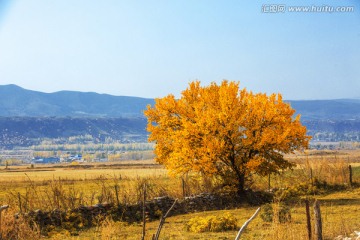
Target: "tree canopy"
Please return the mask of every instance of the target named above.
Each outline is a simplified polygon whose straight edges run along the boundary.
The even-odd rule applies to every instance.
[[[253,173],[264,175],[275,173],[292,166],[283,155],[307,148],[310,138],[306,133],[306,128],[300,123],[300,116],[293,116],[295,112],[288,103],[283,102],[281,94],[273,94],[253,93],[244,89],[240,89],[239,83],[225,80],[220,85],[212,83],[208,86],[202,87],[199,81],[191,82],[186,90],[182,91],[181,98],[177,99],[172,95],[156,99],[154,107],[148,106],[145,114],[148,119],[149,140],[156,143],[155,147],[156,161],[163,165],[174,175],[179,175],[194,171],[209,175],[216,175],[226,179],[234,179],[240,194],[244,191],[246,177]]]

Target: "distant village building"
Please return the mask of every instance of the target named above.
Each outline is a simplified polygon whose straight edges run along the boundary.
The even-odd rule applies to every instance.
[[[72,155],[67,159],[72,162],[72,161],[83,162],[82,155],[83,154],[75,154],[77,155]]]
[[[53,163],[58,163],[60,162],[60,158],[58,157],[50,157],[44,158],[46,157],[42,158],[44,157],[37,157],[33,158],[31,162],[34,163],[42,163],[46,164],[50,163],[55,164]]]

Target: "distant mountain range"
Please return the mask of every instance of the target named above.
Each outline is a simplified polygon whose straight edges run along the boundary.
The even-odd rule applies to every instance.
[[[0,85],[0,116],[4,116],[11,117],[15,116],[38,117],[52,116],[59,117],[138,117],[143,116],[143,112],[148,104],[154,104],[154,100],[138,97],[116,96],[105,94],[100,94],[91,92],[61,91],[53,93],[46,93],[35,91],[27,90],[15,85]]]
[[[301,119],[306,120],[326,120],[330,119],[335,120],[343,120],[360,119],[360,99],[337,99],[333,100],[308,100],[292,101],[288,101],[291,105],[296,111],[296,113],[301,114]]]
[[[15,85],[0,85],[0,148],[12,148],[18,146],[30,146],[38,143],[44,139],[68,138],[72,136],[79,136],[90,135],[97,141],[102,142],[110,138],[122,142],[143,142],[147,140],[146,121],[143,112],[148,104],[153,105],[155,99],[150,99],[135,97],[115,96],[104,94],[69,91],[63,91],[52,93],[46,93],[28,90],[22,88]],[[307,128],[314,141],[360,141],[360,99],[339,99],[337,100],[312,100],[288,101],[301,117],[302,122]]]
[[[38,117],[48,117],[52,116],[59,117],[143,117],[143,112],[148,104],[153,105],[154,99],[136,97],[116,96],[91,92],[62,91],[51,93],[46,93],[24,89],[15,85],[0,85],[0,116],[12,117],[15,116]],[[331,119],[335,120],[360,119],[360,99],[338,99],[334,100],[310,100],[288,101],[295,110],[297,114],[301,114],[303,120],[318,120]]]

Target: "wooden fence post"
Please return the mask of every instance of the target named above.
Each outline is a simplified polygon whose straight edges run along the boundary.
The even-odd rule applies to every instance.
[[[309,200],[307,199],[305,200],[306,208],[306,213],[307,223],[308,239],[310,240],[312,239],[311,224],[310,211]]]
[[[142,218],[143,216],[143,223],[142,236],[142,240],[146,239],[145,238],[146,230],[146,204],[145,206],[146,202],[146,183],[144,183],[143,188],[143,214]]]
[[[315,200],[314,206],[315,222],[315,231],[316,239],[318,240],[322,240],[322,221],[321,216],[320,205],[318,201],[319,200]]]
[[[19,191],[18,193],[18,197],[19,205],[20,215],[22,212],[22,208],[21,195]]]
[[[348,166],[349,170],[349,183],[351,187],[353,185],[352,174],[352,166],[350,165]]]
[[[116,198],[117,204],[118,209],[120,205],[118,193],[118,185],[113,186],[115,187]]]

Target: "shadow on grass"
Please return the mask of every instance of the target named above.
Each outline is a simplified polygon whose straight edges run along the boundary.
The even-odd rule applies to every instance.
[[[320,202],[325,205],[334,205],[338,206],[345,205],[360,205],[360,199],[354,199],[341,198],[337,199],[319,199]]]

